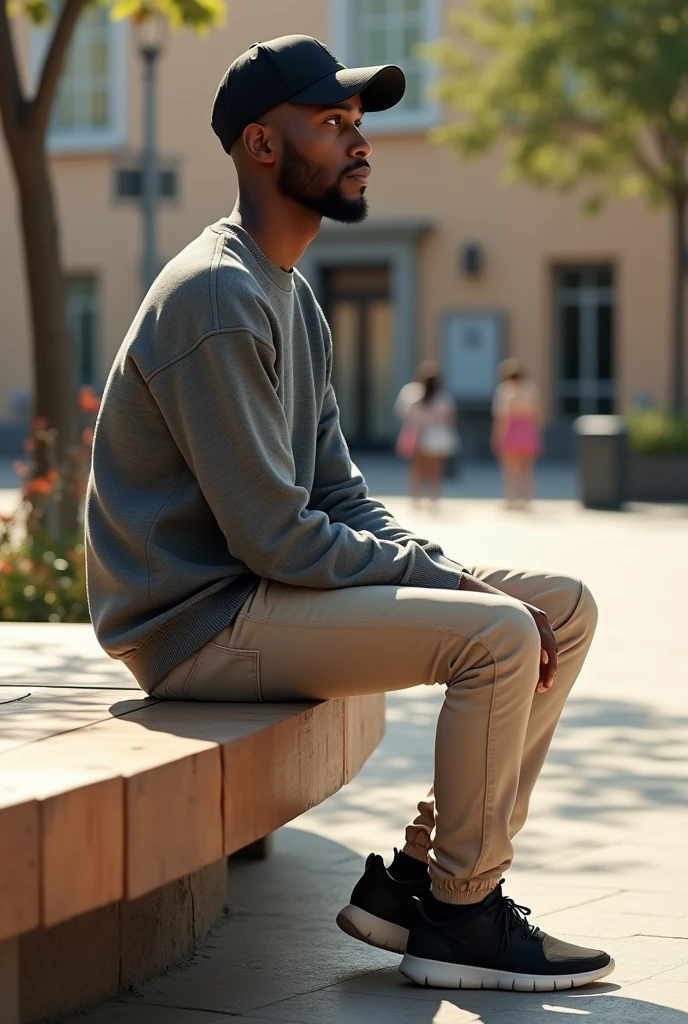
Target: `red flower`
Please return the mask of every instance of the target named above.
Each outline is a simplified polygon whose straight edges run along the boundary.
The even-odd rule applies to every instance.
[[[84,445],[91,446],[93,442],[94,433],[93,428],[89,427],[84,429],[82,433],[82,441]]]
[[[79,398],[80,409],[85,413],[94,414],[98,412],[100,405],[100,400],[95,394],[93,388],[89,385],[80,387]]]
[[[34,432],[45,431],[48,427],[49,420],[45,417],[35,417],[32,424]]]
[[[12,465],[13,465],[13,469],[16,474],[21,477],[24,478],[28,476],[29,470],[27,464],[19,461],[14,461]]]
[[[26,497],[31,498],[42,495],[46,496],[50,495],[53,489],[53,484],[45,477],[38,477],[23,486],[23,491]]]

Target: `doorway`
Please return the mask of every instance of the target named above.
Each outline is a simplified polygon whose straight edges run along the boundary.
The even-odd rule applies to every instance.
[[[615,286],[613,266],[608,265],[573,266],[555,269],[555,304],[557,359],[557,398],[560,415],[567,417],[593,413],[609,414],[615,411],[616,386],[615,377],[616,350]]]
[[[326,313],[333,335],[333,383],[339,404],[342,429],[350,447],[371,450],[386,450],[392,445],[395,432],[392,409],[394,399],[392,377],[394,349],[394,312],[390,286],[390,270],[387,264],[330,267],[323,269],[323,292]]]

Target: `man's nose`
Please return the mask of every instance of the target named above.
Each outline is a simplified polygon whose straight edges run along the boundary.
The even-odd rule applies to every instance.
[[[356,137],[352,143],[349,150],[350,155],[358,159],[365,159],[369,157],[372,150],[372,146],[359,130],[356,128]]]

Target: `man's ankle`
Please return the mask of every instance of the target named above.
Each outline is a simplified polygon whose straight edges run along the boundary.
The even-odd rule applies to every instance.
[[[415,881],[423,879],[427,877],[427,863],[412,857],[402,851],[395,851],[395,856],[388,870],[391,876],[398,881]]]

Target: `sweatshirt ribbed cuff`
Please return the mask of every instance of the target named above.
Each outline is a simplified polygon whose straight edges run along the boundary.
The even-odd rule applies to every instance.
[[[406,576],[402,581],[402,585],[419,587],[445,589],[458,589],[462,578],[463,570],[457,563],[453,563],[443,555],[438,556],[444,561],[440,564],[420,549],[414,558],[412,566]]]

